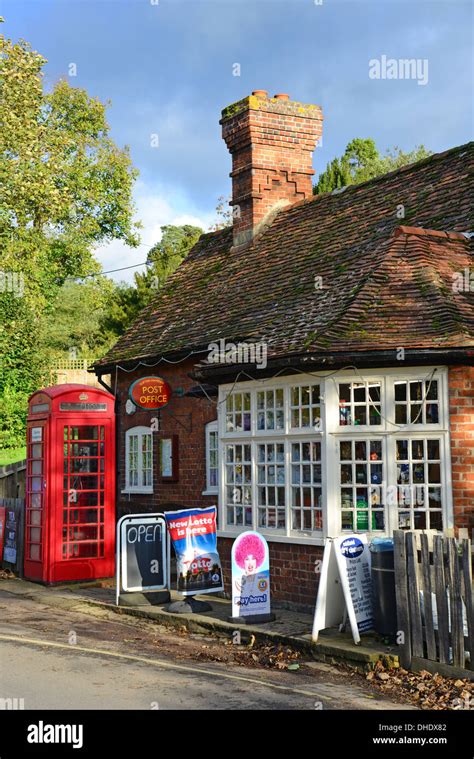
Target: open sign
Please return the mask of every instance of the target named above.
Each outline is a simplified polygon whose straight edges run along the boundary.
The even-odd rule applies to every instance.
[[[136,406],[143,409],[154,410],[162,408],[168,404],[171,397],[172,391],[170,385],[163,378],[154,376],[149,376],[138,379],[130,386],[129,393],[130,398]]]

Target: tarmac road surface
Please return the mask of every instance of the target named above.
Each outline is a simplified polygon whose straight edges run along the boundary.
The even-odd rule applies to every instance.
[[[24,709],[125,709],[129,710],[172,709],[278,710],[403,709],[409,708],[382,697],[359,681],[355,682],[329,665],[314,663],[295,672],[242,666],[236,663],[206,660],[209,651],[225,654],[225,643],[200,635],[182,635],[156,624],[129,617],[122,619],[110,612],[78,606],[78,610],[52,608],[44,604],[1,590],[0,595],[0,709],[4,699],[19,699]]]

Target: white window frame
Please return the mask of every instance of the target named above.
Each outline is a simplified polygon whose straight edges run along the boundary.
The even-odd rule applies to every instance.
[[[205,445],[206,467],[206,485],[205,489],[202,493],[202,495],[218,495],[219,491],[220,468],[219,465],[219,434],[218,421],[217,419],[206,424],[205,431]],[[210,484],[210,472],[211,468],[210,463],[210,455],[211,447],[210,443],[211,439],[211,434],[215,434],[217,434],[217,445],[215,450],[217,450],[217,485],[214,486]]]
[[[126,430],[125,435],[125,488],[121,491],[124,493],[135,493],[146,494],[153,493],[153,476],[154,472],[153,465],[153,433],[150,427],[142,426],[137,426]],[[152,481],[150,485],[143,485],[143,468],[142,445],[144,436],[150,436],[151,446],[151,477]],[[130,482],[129,457],[130,447],[130,438],[135,435],[138,439],[137,465],[138,473],[138,484],[132,486]]]
[[[217,533],[223,537],[234,537],[246,529],[258,530],[272,541],[305,544],[324,545],[324,538],[347,534],[341,530],[341,510],[339,500],[339,439],[382,439],[387,485],[396,484],[395,439],[403,437],[407,439],[437,437],[441,442],[441,484],[443,508],[443,528],[449,530],[453,525],[449,423],[448,374],[445,366],[402,367],[380,369],[342,370],[329,376],[322,372],[282,376],[266,380],[248,381],[223,385],[219,389],[218,418],[219,442],[219,523],[223,527]],[[323,531],[291,531],[291,442],[304,441],[321,441]],[[257,483],[257,446],[259,442],[285,442],[286,490],[286,530],[258,528]],[[252,493],[253,525],[244,527],[227,526],[224,504],[224,455],[226,443],[245,443],[251,444],[252,458]],[[394,381],[427,380],[433,371],[438,384],[439,419],[437,424],[407,424],[402,427],[389,423],[395,419]],[[381,382],[381,425],[339,425],[339,403],[338,382]],[[291,406],[290,387],[306,385],[320,384],[321,410],[320,428],[291,428]],[[257,390],[284,388],[284,430],[257,430]],[[249,432],[227,432],[225,428],[225,400],[228,392],[251,392],[251,423]],[[398,528],[396,506],[386,506],[384,531],[365,532],[370,538],[393,534],[393,530]]]

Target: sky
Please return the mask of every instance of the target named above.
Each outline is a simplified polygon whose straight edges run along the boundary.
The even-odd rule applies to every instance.
[[[134,190],[136,217],[142,222],[141,245],[133,250],[116,241],[95,251],[105,271],[145,262],[147,250],[159,240],[161,225],[192,223],[207,229],[215,220],[218,197],[230,195],[231,158],[221,137],[220,116],[222,108],[262,88],[270,93],[289,93],[291,99],[321,105],[324,117],[323,142],[315,151],[313,164],[317,175],[355,137],[373,137],[380,151],[395,145],[407,151],[420,144],[436,153],[473,139],[473,3],[455,0],[0,0],[0,13],[6,19],[1,31],[13,40],[24,38],[47,59],[44,82],[49,90],[61,77],[111,105],[107,113],[112,137],[119,146],[129,145],[133,162],[140,174]],[[411,79],[370,77],[383,57],[394,60],[413,58],[419,61],[419,75]],[[143,267],[110,275],[119,280],[132,281],[134,271],[142,271]]]

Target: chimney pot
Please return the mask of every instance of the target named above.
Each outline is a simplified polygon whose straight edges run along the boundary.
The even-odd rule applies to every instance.
[[[279,93],[274,96],[275,99],[282,100],[289,100],[289,94],[283,93]]]
[[[256,90],[252,92],[252,95],[255,96],[265,98],[268,96],[268,91],[264,90]]]

